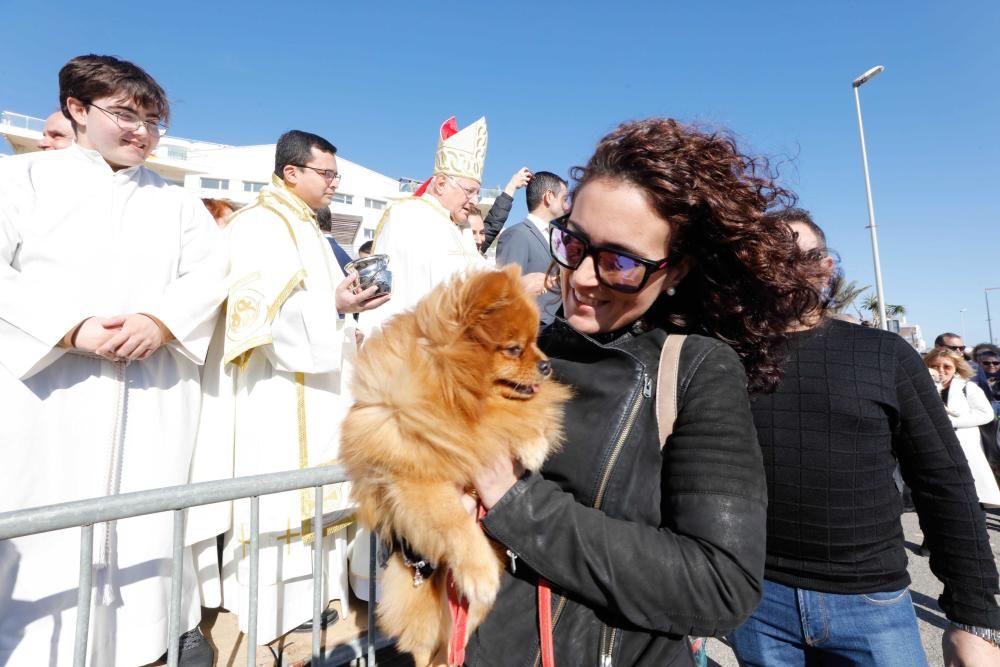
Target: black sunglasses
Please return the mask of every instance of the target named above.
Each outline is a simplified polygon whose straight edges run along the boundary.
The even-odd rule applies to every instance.
[[[954,351],[962,352],[966,349],[964,345],[946,345],[943,347],[945,347]]]
[[[1000,366],[1000,361],[991,361],[983,360],[978,363],[983,366]]]
[[[619,250],[592,245],[589,240],[580,234],[567,229],[568,216],[563,216],[550,222],[550,254],[558,264],[568,269],[576,270],[587,256],[592,257],[598,281],[609,288],[624,293],[634,293],[640,291],[649,279],[650,275],[667,267],[669,257],[654,261]]]

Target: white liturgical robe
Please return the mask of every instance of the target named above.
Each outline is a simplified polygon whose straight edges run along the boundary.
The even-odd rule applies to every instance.
[[[334,463],[338,452],[340,425],[351,401],[343,389],[355,350],[353,318],[341,318],[336,310],[335,289],[345,278],[309,207],[275,177],[254,203],[234,215],[229,226],[231,269],[225,319],[215,336],[206,369],[203,417],[192,472],[192,481],[215,479],[228,463],[228,475],[243,476],[276,472]],[[257,641],[264,644],[312,618],[312,557],[314,494],[313,488],[260,497],[260,566]],[[214,556],[215,535],[226,532],[222,566],[222,604],[239,615],[241,630],[248,629],[250,510],[246,500],[193,510],[189,513],[188,542],[202,544],[200,550]],[[324,551],[326,600],[337,599],[347,608],[346,521],[351,513],[346,483],[324,488]],[[206,604],[218,599],[218,573],[203,562],[198,565]]]
[[[217,228],[201,201],[141,166],[114,172],[99,154],[74,146],[61,150],[0,159],[0,386],[2,462],[0,466],[0,512],[186,483],[201,401],[199,371],[223,299],[227,261]],[[167,513],[95,525],[95,576],[88,665],[130,667],[156,660],[166,649],[167,621],[171,581],[172,517]],[[80,530],[72,529],[0,541],[0,665],[67,665],[72,662],[79,568]],[[142,361],[118,364],[57,347],[64,335],[83,319],[146,312],[161,320],[177,338]],[[185,569],[181,631],[193,628],[200,618],[190,561]]]
[[[385,212],[377,230],[373,253],[389,255],[388,267],[392,274],[392,298],[382,307],[359,314],[359,328],[367,335],[372,333],[393,315],[413,308],[417,302],[439,284],[453,275],[471,268],[489,267],[487,261],[479,254],[470,235],[463,235],[462,230],[452,222],[449,211],[431,194],[396,201]]]

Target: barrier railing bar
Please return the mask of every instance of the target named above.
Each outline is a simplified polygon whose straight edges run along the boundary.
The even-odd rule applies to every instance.
[[[345,471],[341,466],[318,467],[140,491],[5,512],[0,514],[0,540],[77,527],[81,528],[80,567],[73,667],[86,667],[94,580],[93,563],[93,524],[174,510],[173,553],[173,573],[168,631],[168,665],[176,665],[180,651],[180,620],[183,565],[185,508],[250,497],[251,506],[249,627],[247,636],[248,666],[255,665],[259,578],[259,496],[313,487],[316,494],[314,529],[314,568],[318,575],[314,584],[313,660],[318,666],[345,653],[339,649],[353,650],[360,659],[362,648],[357,641],[344,642],[336,651],[324,657],[321,637],[323,558],[322,548],[323,530],[323,486],[347,481]],[[364,638],[368,666],[375,667],[375,651],[392,640],[378,635],[374,618],[377,578],[377,538],[370,535],[368,629]]]
[[[366,637],[367,644],[368,664],[374,666],[375,664],[375,638],[376,630],[374,609],[376,605],[376,581],[378,554],[378,540],[374,530],[370,533],[369,542],[370,540],[369,549],[370,556],[369,563],[369,592],[367,613],[368,617],[368,621]]]
[[[323,490],[321,486],[316,486],[314,492],[313,543],[313,613],[312,638],[312,660],[318,665],[322,655],[321,640],[321,616],[323,612],[324,595],[323,578],[323,541],[324,537],[323,522]]]
[[[256,646],[258,602],[259,566],[259,496],[252,496],[250,500],[251,508],[250,543],[250,562],[249,566],[250,572],[249,612],[247,638],[247,667],[254,667],[256,662]]]
[[[181,596],[183,576],[184,530],[184,520],[185,514],[183,510],[174,510],[173,535],[173,557],[170,601],[167,639],[168,643],[168,667],[177,667],[179,659]]]
[[[140,491],[0,513],[0,541],[26,535],[69,528],[201,505],[337,483],[346,481],[346,473],[340,465],[304,469]]]
[[[93,524],[81,525],[80,546],[80,567],[74,654],[73,667],[86,667],[86,662],[91,604],[93,581]]]

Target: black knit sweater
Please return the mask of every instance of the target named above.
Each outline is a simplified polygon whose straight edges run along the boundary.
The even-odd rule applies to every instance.
[[[817,328],[789,335],[785,378],[775,393],[756,397],[752,406],[764,458],[769,493],[766,578],[785,585],[826,592],[848,594],[896,590],[910,584],[900,516],[903,507],[892,476],[897,461],[912,492],[922,531],[931,550],[930,568],[945,585],[939,604],[951,620],[973,625],[1000,628],[1000,610],[997,605],[998,578],[982,512],[965,458],[940,398],[919,355],[898,335],[828,319]]]

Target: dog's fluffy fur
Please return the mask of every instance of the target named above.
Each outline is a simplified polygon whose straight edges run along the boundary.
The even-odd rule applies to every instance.
[[[398,315],[364,345],[358,359],[353,384],[354,403],[343,426],[340,459],[347,468],[361,523],[372,528],[386,541],[402,539],[436,568],[430,579],[415,587],[413,570],[403,564],[400,554],[393,555],[383,576],[382,598],[378,610],[380,624],[421,667],[447,644],[451,624],[446,601],[447,574],[450,569],[458,591],[469,601],[468,634],[482,621],[497,596],[503,564],[501,556],[460,502],[463,491],[471,488],[474,474],[502,455],[518,460],[527,468],[536,471],[561,440],[561,411],[570,391],[549,378],[548,360],[536,345],[539,315],[535,301],[521,286],[516,266],[499,271],[484,271],[451,280],[432,291],[413,311]]]

